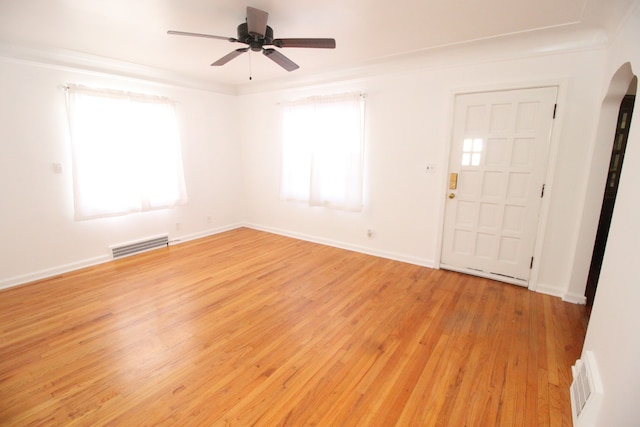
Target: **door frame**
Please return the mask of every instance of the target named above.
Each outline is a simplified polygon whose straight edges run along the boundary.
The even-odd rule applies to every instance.
[[[455,101],[457,96],[462,95],[490,92],[495,92],[553,87],[557,88],[557,108],[551,131],[545,178],[545,192],[541,202],[536,236],[534,246],[534,260],[527,288],[532,291],[545,291],[544,286],[538,286],[538,280],[543,247],[547,226],[557,160],[563,115],[563,108],[566,104],[566,95],[567,79],[554,79],[531,82],[527,82],[508,84],[497,84],[481,86],[453,88],[450,92],[447,109],[449,117],[448,128],[446,134],[447,141],[441,162],[443,166],[438,182],[439,186],[438,194],[440,201],[439,223],[435,255],[434,268],[440,269],[444,233],[445,213],[447,192],[446,185],[448,173],[450,156],[453,142],[454,128]]]

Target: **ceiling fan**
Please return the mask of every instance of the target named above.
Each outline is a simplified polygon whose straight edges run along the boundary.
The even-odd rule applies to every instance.
[[[170,30],[167,34],[200,37],[224,40],[234,43],[242,43],[248,46],[234,50],[211,64],[211,66],[222,66],[238,56],[250,50],[262,53],[287,71],[297,70],[299,66],[277,50],[263,46],[274,46],[278,48],[324,48],[331,49],[337,46],[334,38],[289,38],[273,39],[273,29],[267,25],[268,13],[257,8],[247,7],[246,21],[237,26],[237,38]]]

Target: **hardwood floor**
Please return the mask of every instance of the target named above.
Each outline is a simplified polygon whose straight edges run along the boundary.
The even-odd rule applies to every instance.
[[[571,426],[569,397],[570,367],[580,355],[584,336],[585,308],[521,288],[484,279],[392,261],[248,229],[240,229],[116,261],[0,292],[0,426],[54,425],[191,425],[446,426]]]

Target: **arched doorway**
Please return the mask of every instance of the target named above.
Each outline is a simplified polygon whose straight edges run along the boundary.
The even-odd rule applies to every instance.
[[[600,213],[585,291],[587,305],[591,306],[594,300],[607,241],[609,228],[612,218],[620,175],[622,168],[628,133],[633,113],[637,88],[637,77],[633,75],[629,64],[624,64],[613,77],[606,97],[602,105],[601,118],[598,130],[598,140],[607,145],[610,155],[601,202]]]
[[[587,280],[585,295],[588,307],[592,305],[594,300],[607,241],[610,226],[616,199],[620,176],[623,164],[629,129],[633,114],[637,82],[637,78],[634,77],[628,92],[623,99],[620,106],[609,166],[596,237]]]

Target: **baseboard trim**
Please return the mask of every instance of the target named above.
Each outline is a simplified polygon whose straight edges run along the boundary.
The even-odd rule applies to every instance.
[[[540,283],[539,282],[535,288],[535,292],[536,292],[564,299],[565,293],[560,290],[556,287],[549,285]]]
[[[561,296],[563,301],[572,303],[580,305],[586,305],[586,296],[573,293],[565,293],[565,294]]]
[[[7,278],[0,281],[0,289],[4,289],[17,286],[52,277],[62,274],[108,262],[113,260],[109,254],[99,256],[90,258],[26,274]],[[215,228],[203,231],[169,239],[169,245],[174,245],[232,230],[243,226],[241,223],[234,224]]]
[[[575,304],[582,305],[586,305],[586,296],[572,293],[566,293],[561,291],[554,287],[547,285],[542,284],[538,284],[535,290],[537,292],[561,298],[563,301]]]
[[[272,227],[268,227],[252,223],[237,223],[169,239],[169,245],[174,245],[210,236],[239,228],[244,227],[329,246],[406,263],[417,265],[429,268],[438,268],[434,260],[406,255],[393,252],[377,250],[344,242]],[[110,255],[107,254],[34,272],[0,280],[0,290],[21,285],[103,263],[113,261]],[[559,297],[564,301],[582,305],[586,304],[586,298],[581,295],[570,293],[562,293],[555,287],[539,284],[534,291],[541,293]]]
[[[111,256],[105,254],[101,256],[90,258],[83,260],[58,266],[52,268],[40,270],[35,272],[8,278],[0,281],[0,289],[8,288],[21,285],[62,274],[111,261],[112,260]]]
[[[267,232],[293,238],[343,249],[388,259],[398,261],[430,268],[436,268],[434,260],[423,258],[410,256],[393,252],[383,251],[373,249],[340,241],[329,239],[307,234],[294,232],[287,230],[272,227],[268,227],[252,223],[244,223],[244,227]]]

